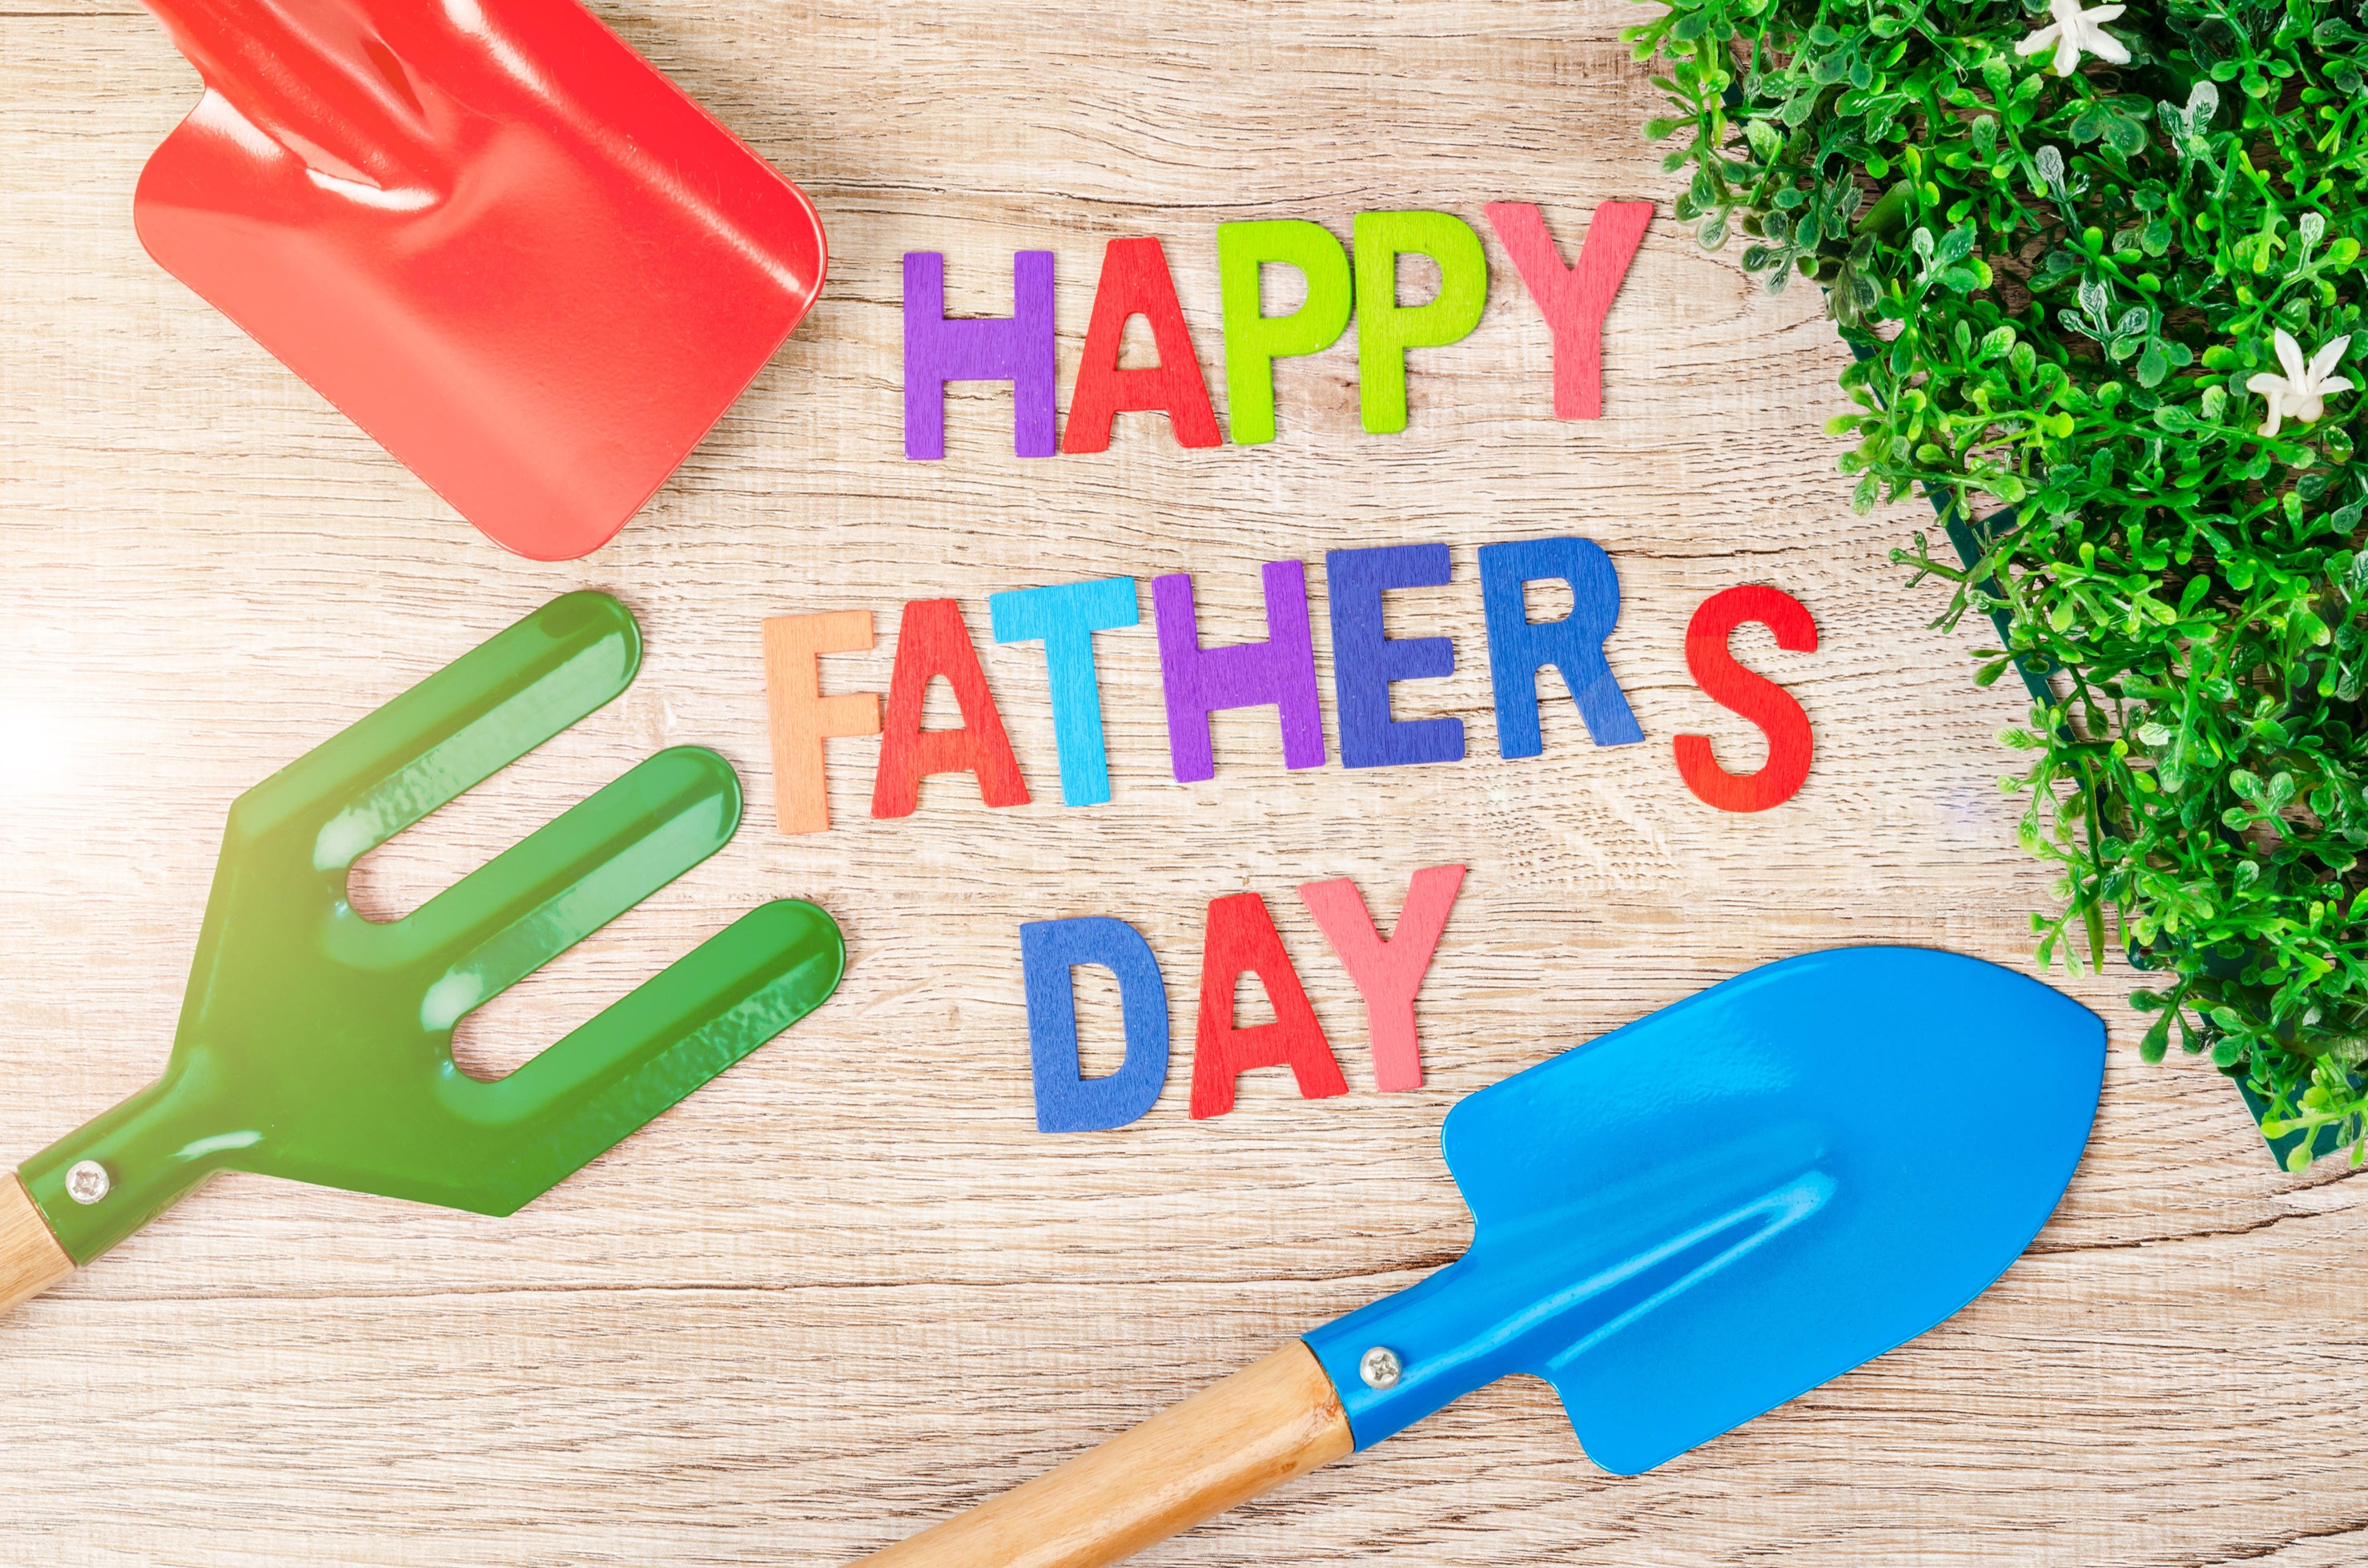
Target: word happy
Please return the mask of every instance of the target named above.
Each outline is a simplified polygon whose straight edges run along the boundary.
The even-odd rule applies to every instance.
[[[1014,309],[1010,317],[950,318],[945,313],[945,256],[937,252],[904,255],[905,447],[910,460],[945,456],[945,387],[951,381],[1008,381],[1013,389],[1015,453],[1024,458],[1106,451],[1117,413],[1163,412],[1181,447],[1205,449],[1222,444],[1212,400],[1159,240],[1141,236],[1108,242],[1064,432],[1057,439],[1054,253],[1025,250],[1013,256]],[[1488,267],[1479,235],[1466,222],[1442,211],[1358,212],[1348,248],[1320,224],[1300,220],[1222,222],[1216,228],[1230,437],[1237,445],[1267,443],[1276,437],[1274,361],[1326,351],[1356,322],[1360,420],[1367,432],[1395,433],[1406,426],[1407,351],[1452,345],[1478,326],[1487,296]],[[1577,263],[1565,267],[1535,205],[1495,202],[1485,211],[1553,335],[1554,417],[1573,421],[1600,416],[1601,325],[1653,215],[1651,203],[1611,201],[1595,208]],[[1433,298],[1417,306],[1397,303],[1398,258],[1418,253],[1436,264],[1440,282]],[[1305,283],[1303,303],[1284,315],[1263,314],[1262,278],[1269,265],[1292,268]],[[1145,319],[1159,354],[1156,367],[1120,368],[1123,327],[1136,315]]]

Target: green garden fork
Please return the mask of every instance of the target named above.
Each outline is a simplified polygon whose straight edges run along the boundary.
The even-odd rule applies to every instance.
[[[742,793],[731,765],[706,748],[678,747],[655,755],[400,920],[372,923],[352,909],[347,884],[355,860],[620,695],[635,676],[641,650],[638,624],[613,597],[581,591],[552,601],[243,795],[232,808],[170,1058],[159,1081],[0,1178],[0,1310],[40,1290],[100,1255],[225,1167],[502,1216],[514,1211],[795,1022],[830,996],[844,968],[843,937],[828,913],[795,899],[764,903],[503,1079],[480,1082],[457,1068],[450,1036],[461,1018],[723,847],[737,827]]]

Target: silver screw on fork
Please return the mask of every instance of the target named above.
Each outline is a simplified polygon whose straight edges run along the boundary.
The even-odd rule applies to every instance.
[[[95,1160],[84,1159],[71,1166],[64,1176],[67,1194],[77,1203],[85,1206],[96,1204],[108,1196],[111,1187],[111,1181],[106,1167]]]
[[[1360,1361],[1360,1376],[1369,1387],[1377,1391],[1385,1391],[1395,1386],[1402,1377],[1403,1368],[1400,1358],[1395,1351],[1385,1346],[1376,1346],[1367,1350]]]

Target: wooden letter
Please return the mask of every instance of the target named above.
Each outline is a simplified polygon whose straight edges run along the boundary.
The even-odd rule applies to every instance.
[[[824,832],[829,825],[823,743],[825,739],[879,733],[881,722],[877,693],[864,692],[825,697],[820,692],[818,659],[824,653],[871,650],[874,642],[871,611],[861,609],[765,619],[762,631],[778,823],[784,834]]]
[[[1212,403],[1160,243],[1154,237],[1113,239],[1108,243],[1090,321],[1073,392],[1062,449],[1065,454],[1099,452],[1109,449],[1115,415],[1122,412],[1166,412],[1178,444],[1186,448],[1212,448],[1222,443]],[[1125,323],[1138,313],[1146,319],[1157,346],[1159,363],[1152,368],[1121,369],[1119,360]]]
[[[1352,311],[1353,289],[1349,257],[1336,238],[1317,224],[1298,219],[1220,222],[1217,233],[1231,439],[1237,444],[1265,444],[1275,437],[1275,405],[1272,366],[1277,358],[1317,354],[1333,344],[1346,328]],[[1286,316],[1269,317],[1262,314],[1262,271],[1267,263],[1292,266],[1306,279],[1306,296],[1300,309]]]
[[[1303,562],[1291,560],[1265,563],[1261,570],[1269,637],[1261,642],[1206,648],[1200,642],[1192,580],[1186,573],[1155,578],[1153,595],[1174,776],[1179,783],[1206,780],[1215,774],[1210,717],[1218,710],[1270,704],[1277,706],[1285,766],[1293,769],[1323,766],[1326,755]]]
[[[1153,1108],[1165,1084],[1169,1062],[1168,998],[1156,958],[1140,934],[1125,922],[1102,915],[1025,923],[1019,927],[1038,1129],[1042,1132],[1103,1131],[1131,1124]],[[1082,1073],[1073,971],[1077,964],[1095,964],[1110,970],[1120,985],[1125,1056],[1117,1072],[1089,1080]]]
[[[1290,1065],[1304,1098],[1322,1098],[1347,1093],[1347,1085],[1260,894],[1246,892],[1215,899],[1208,905],[1190,1114],[1194,1120],[1223,1115],[1234,1108],[1237,1075],[1251,1069]],[[1258,973],[1274,1007],[1276,1021],[1242,1029],[1235,1025],[1234,1004],[1238,979],[1245,971]]]
[[[1425,868],[1414,873],[1392,938],[1382,939],[1351,879],[1302,884],[1297,891],[1365,999],[1376,1085],[1383,1093],[1419,1088],[1423,1080],[1414,1000],[1432,959],[1466,869],[1460,864]]]
[[[1022,458],[1055,455],[1056,353],[1054,256],[1050,251],[1022,251],[1014,256],[1015,307],[1012,317],[949,319],[945,315],[945,261],[942,253],[911,251],[904,256],[904,287],[905,449],[908,459],[933,460],[945,457],[945,385],[953,381],[1009,381],[1014,388],[1014,451]]]
[[[1653,215],[1652,203],[1610,201],[1595,208],[1576,267],[1565,269],[1537,207],[1524,203],[1491,203],[1484,210],[1549,326],[1553,340],[1554,416],[1563,420],[1596,419],[1601,415],[1601,325]]]
[[[1758,621],[1770,626],[1781,649],[1813,653],[1819,644],[1814,619],[1798,600],[1773,587],[1754,585],[1733,587],[1714,595],[1697,608],[1689,624],[1685,645],[1689,671],[1711,699],[1753,722],[1768,737],[1769,758],[1758,772],[1740,776],[1727,772],[1714,760],[1708,738],[1682,733],[1674,738],[1676,762],[1686,784],[1701,799],[1725,812],[1748,812],[1768,810],[1792,798],[1806,780],[1814,750],[1813,732],[1803,708],[1784,688],[1739,665],[1728,649],[1731,632],[1744,622]]]
[[[1616,569],[1602,548],[1583,538],[1565,537],[1482,546],[1478,553],[1500,756],[1527,757],[1543,751],[1535,673],[1547,664],[1557,667],[1597,745],[1640,743],[1643,734],[1602,650],[1618,620],[1620,591]],[[1573,592],[1573,610],[1560,621],[1532,623],[1528,617],[1525,590],[1529,582],[1558,578]]]
[[[1463,722],[1453,717],[1399,721],[1391,716],[1390,687],[1396,682],[1449,676],[1454,669],[1454,649],[1449,638],[1392,639],[1385,636],[1383,595],[1389,588],[1443,585],[1450,581],[1450,551],[1444,543],[1329,551],[1326,558],[1326,585],[1332,626],[1337,707],[1344,766],[1361,767],[1461,760],[1465,754]]]
[[[953,599],[907,602],[902,615],[872,801],[873,818],[903,817],[916,810],[919,778],[936,773],[965,770],[973,774],[987,807],[1028,804],[1030,798],[968,633]],[[964,721],[960,729],[926,732],[921,726],[925,697],[932,678],[947,678]]]
[[[1480,322],[1487,293],[1487,261],[1477,235],[1467,223],[1445,212],[1416,211],[1359,212],[1353,224],[1360,417],[1363,428],[1370,433],[1395,433],[1406,426],[1406,349],[1418,347],[1444,347],[1466,337]],[[1409,252],[1429,256],[1440,268],[1440,283],[1435,298],[1419,306],[1397,304],[1397,256]]]
[[[1127,577],[1007,591],[989,596],[991,629],[998,643],[1040,640],[1044,642],[1050,696],[1064,803],[1070,806],[1099,804],[1110,800],[1105,736],[1093,642],[1095,632],[1133,627],[1139,623],[1136,581]]]

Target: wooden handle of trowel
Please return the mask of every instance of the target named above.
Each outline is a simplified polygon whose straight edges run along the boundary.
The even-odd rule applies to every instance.
[[[1296,1342],[1046,1474],[862,1560],[857,1568],[1095,1568],[1119,1561],[1352,1450],[1352,1434],[1335,1389],[1312,1351]]]
[[[69,1276],[74,1267],[15,1174],[0,1175],[0,1312],[4,1312]]]

